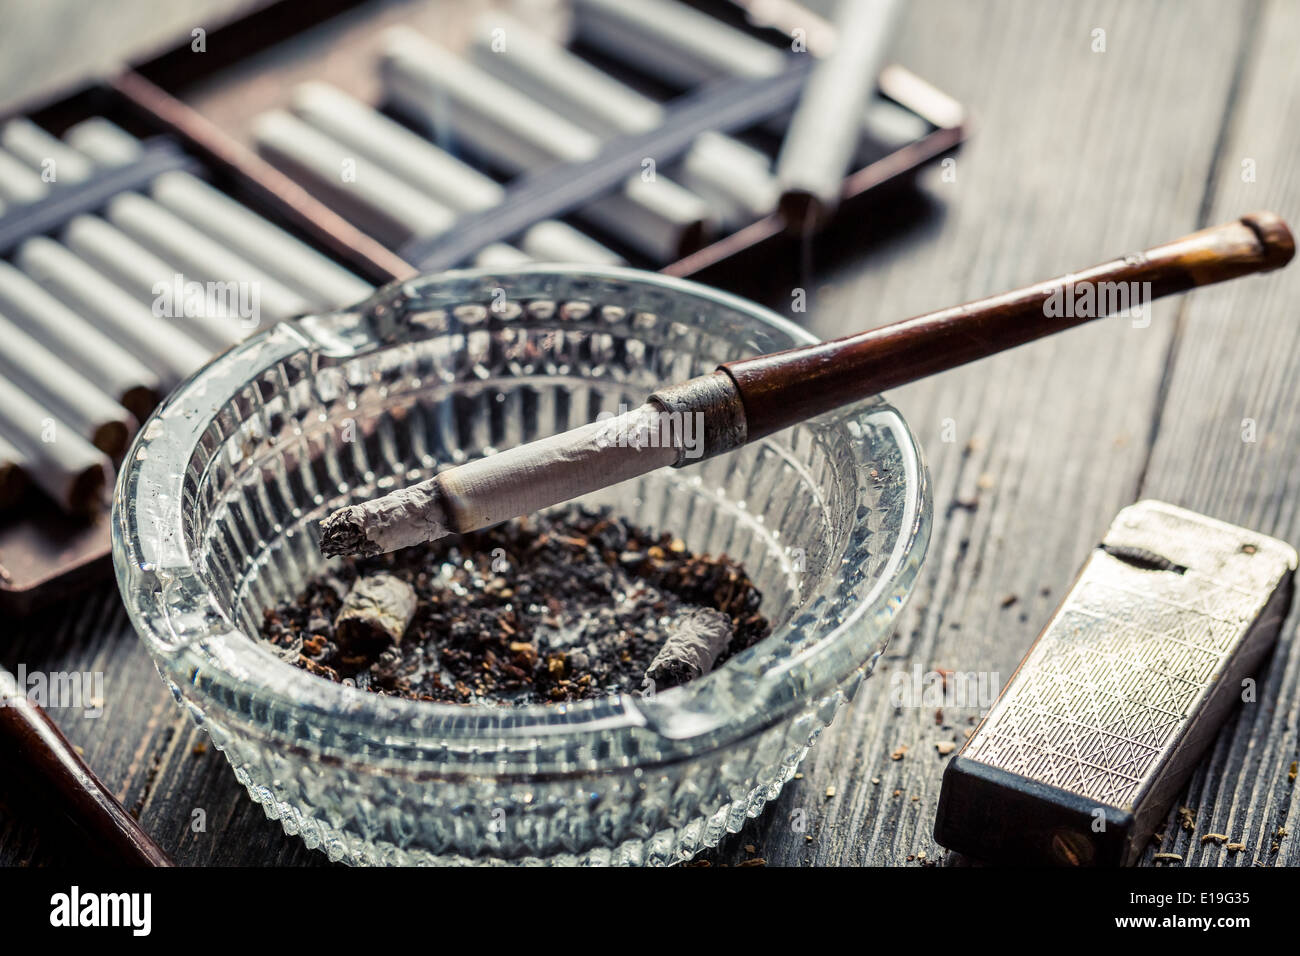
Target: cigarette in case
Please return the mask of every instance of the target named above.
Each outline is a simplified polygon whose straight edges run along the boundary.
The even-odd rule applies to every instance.
[[[246,207],[186,171],[171,171],[158,176],[148,188],[153,199],[176,215],[194,225],[244,259],[259,265],[263,270],[316,305],[328,308],[346,306],[365,298],[374,290],[370,285]],[[67,135],[76,141],[80,150],[102,166],[126,165],[138,161],[145,151],[137,139],[103,117],[83,121]]]
[[[174,285],[177,269],[156,256],[124,233],[95,216],[81,215],[69,221],[62,234],[63,243],[79,257],[150,309],[158,300],[158,289]],[[231,311],[225,299],[216,299],[205,308],[194,310],[175,320],[180,328],[213,350],[220,351],[240,342],[250,330],[242,328],[238,316]]]
[[[386,47],[381,69],[386,93],[396,107],[440,136],[449,134],[507,174],[519,175],[560,162],[582,162],[600,152],[600,139],[530,97],[409,30],[395,27],[386,34]],[[698,247],[709,227],[711,213],[706,202],[662,175],[646,180],[639,174],[628,179],[620,191],[601,197],[580,210],[579,215],[655,261],[670,261]]]
[[[0,262],[0,309],[8,320],[54,355],[59,362],[31,372],[50,379],[50,388],[58,388],[63,366],[73,370],[93,386],[142,420],[151,412],[163,391],[157,374],[146,366],[129,351],[55,297],[35,281],[7,262]]]
[[[84,156],[24,117],[15,117],[0,127],[0,147],[49,178],[50,182],[68,183],[79,182],[90,177],[92,170],[91,162]]]
[[[546,107],[570,118],[588,131],[604,139],[643,132],[665,125],[664,107],[592,65],[559,44],[498,11],[484,14],[477,23],[471,54],[473,61],[487,72],[527,92]],[[699,137],[679,167],[683,185],[707,200],[729,228],[740,228],[774,210],[779,192],[769,159],[759,151],[730,137],[710,132]]]
[[[971,738],[945,770],[935,829],[936,841],[949,848],[985,860],[1082,866],[1135,864],[1229,712],[1241,698],[1244,680],[1255,676],[1289,608],[1297,553],[1284,542],[1150,499],[1124,509],[1085,564],[1075,584]]]

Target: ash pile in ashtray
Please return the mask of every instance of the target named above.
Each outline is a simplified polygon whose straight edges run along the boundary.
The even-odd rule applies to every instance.
[[[575,701],[625,692],[660,691],[696,678],[767,635],[769,623],[758,611],[762,596],[739,565],[726,557],[695,556],[669,534],[657,538],[603,511],[572,507],[563,511],[518,518],[495,528],[382,555],[334,562],[329,573],[313,579],[297,600],[266,612],[260,635],[291,663],[314,674],[381,694],[455,703],[527,703]]]

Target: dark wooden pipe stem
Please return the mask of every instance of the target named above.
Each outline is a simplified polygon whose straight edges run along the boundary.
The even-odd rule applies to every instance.
[[[1294,240],[1285,222],[1273,212],[1256,212],[1231,223],[1209,228],[1153,248],[1021,289],[818,344],[727,363],[721,367],[736,384],[745,408],[747,440],[756,439],[837,407],[1107,315],[1112,299],[1146,307],[1152,299],[1285,265],[1294,255]],[[1074,307],[1049,308],[1049,300],[1070,301],[1092,283],[1092,306],[1081,316]],[[1112,297],[1113,284],[1124,284],[1124,296]]]
[[[57,812],[86,835],[91,851],[105,862],[116,866],[173,866],[172,861],[97,778],[46,713],[19,689],[15,694],[0,690],[0,744],[6,788],[14,798],[31,798],[25,801]],[[0,672],[0,679],[14,680],[9,674]]]

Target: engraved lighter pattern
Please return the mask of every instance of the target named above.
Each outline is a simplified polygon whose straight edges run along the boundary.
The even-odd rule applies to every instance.
[[[1098,550],[1070,594],[965,751],[968,758],[1116,807],[1130,808],[1148,780],[1158,774],[1160,761],[1177,743],[1187,723],[1281,580],[1295,565],[1295,552],[1284,544],[1156,502],[1144,502],[1121,512],[1105,543],[1146,549],[1188,568],[1183,572],[1144,569]]]

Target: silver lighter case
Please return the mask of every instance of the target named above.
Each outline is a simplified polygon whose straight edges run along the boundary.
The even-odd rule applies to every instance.
[[[1151,836],[1267,653],[1289,608],[1297,551],[1283,542],[1158,501],[1146,500],[1123,509],[980,726],[946,768],[935,830],[936,840],[948,848],[987,860],[1070,865],[1132,865],[1140,858]]]

